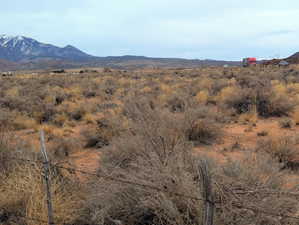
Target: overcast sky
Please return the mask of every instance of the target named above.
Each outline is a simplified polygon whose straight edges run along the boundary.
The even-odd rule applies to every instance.
[[[34,38],[42,42],[54,44],[62,47],[69,44],[73,45],[88,53],[99,56],[118,55],[141,55],[159,57],[177,57],[207,59],[215,59],[238,60],[243,57],[252,56],[259,58],[285,57],[299,51],[299,0],[192,0],[25,0],[0,0],[0,33],[11,35],[22,35]]]

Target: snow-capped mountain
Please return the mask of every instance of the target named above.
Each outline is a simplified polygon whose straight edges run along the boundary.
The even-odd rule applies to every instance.
[[[72,46],[68,45],[62,48],[49,44],[42,43],[34,39],[22,36],[18,36],[0,35],[0,71],[17,70],[49,69],[66,68],[95,67],[108,67],[120,69],[130,69],[150,67],[182,68],[180,67],[189,68],[199,67],[205,65],[221,66],[225,64],[232,65],[240,65],[241,62],[209,60],[199,60],[195,59],[193,60],[177,58],[155,58],[140,56],[129,55],[121,56],[116,56],[98,57],[89,55]]]
[[[45,44],[37,41],[31,38],[26,37],[22,36],[18,36],[0,35],[0,59],[3,59],[16,62],[32,60],[43,58],[54,59],[59,59],[75,61],[84,61],[92,59],[93,57],[85,53],[74,47],[69,45],[65,47],[61,48],[50,44]]]

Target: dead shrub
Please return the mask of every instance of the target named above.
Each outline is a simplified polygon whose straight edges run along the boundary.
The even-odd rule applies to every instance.
[[[68,157],[78,149],[80,149],[80,145],[81,145],[79,140],[74,138],[55,137],[53,140],[53,144],[52,145],[49,149],[50,154],[51,152],[52,158],[61,160]]]
[[[106,66],[103,70],[104,73],[109,73],[113,71],[109,68],[107,67]]]
[[[183,129],[186,136],[187,140],[191,141],[195,144],[211,144],[214,142],[220,141],[223,134],[221,127],[217,121],[221,122],[225,122],[225,116],[219,112],[216,112],[205,106],[197,106],[197,108],[193,108],[192,106],[187,109],[184,115],[183,121],[184,125]],[[222,117],[222,119],[219,118]]]
[[[255,107],[259,115],[263,117],[268,117],[275,116],[279,117],[284,116],[288,116],[294,109],[297,103],[291,99],[286,95],[281,93],[277,93],[272,90],[271,87],[257,87],[252,88],[243,88],[245,89],[237,88],[236,90],[229,92],[222,97],[224,104],[229,108],[235,109],[236,113],[239,114],[246,113],[251,111],[251,109]]]
[[[28,129],[36,129],[38,125],[37,124],[36,120],[35,120],[32,118],[31,118],[24,116],[17,115],[15,118],[15,120],[13,122],[13,126],[15,130]]]
[[[269,131],[263,130],[259,132],[258,131],[257,136],[262,137],[268,136],[269,133],[267,132]]]
[[[215,188],[217,197],[220,203],[217,208],[215,224],[222,224],[227,225],[236,224],[249,225],[254,224],[258,225],[269,224],[273,225],[282,224],[293,224],[297,223],[293,219],[279,216],[280,215],[292,215],[296,214],[298,207],[297,201],[295,197],[284,195],[278,195],[282,191],[286,191],[284,184],[285,182],[284,178],[285,174],[280,168],[280,164],[272,159],[269,155],[261,153],[257,154],[250,153],[245,155],[243,159],[231,160],[224,165],[220,166],[216,166],[213,175],[216,184]],[[261,213],[261,211],[269,213]]]
[[[112,144],[103,152],[98,173],[113,178],[94,181],[89,202],[89,206],[95,223],[103,224],[118,223],[133,225],[140,224],[201,224],[202,202],[193,201],[187,198],[180,198],[170,193],[188,193],[193,196],[201,196],[196,168],[199,159],[193,154],[192,147],[186,140],[181,124],[177,122],[178,115],[162,111],[154,111],[145,103],[141,103],[134,106],[130,105],[128,116],[134,124],[130,125],[132,129],[127,135],[113,140]],[[281,169],[280,164],[268,155],[260,153],[259,155],[250,154],[236,161],[229,161],[223,165],[218,165],[208,160],[210,164],[217,204],[214,224],[242,224],[246,225],[255,224],[259,225],[268,224],[292,224],[294,220],[280,216],[280,214],[295,215],[298,209],[297,200],[292,197],[269,193],[269,190],[279,193],[284,189],[284,173]],[[165,191],[159,191],[143,187],[147,185],[158,188]],[[271,216],[259,212],[260,208],[275,215]],[[112,179],[119,179],[124,182],[118,182]],[[137,183],[141,185],[134,185],[130,183]],[[202,156],[197,156],[202,160]]]
[[[220,96],[220,101],[225,104],[227,108],[233,108],[236,112],[237,114],[246,113],[250,111],[252,107],[253,101],[253,96],[250,89],[243,89],[235,87],[228,87],[221,91]]]
[[[7,110],[0,109],[0,133],[3,129],[4,130],[12,126],[13,122],[14,113],[10,112]]]
[[[102,148],[109,145],[109,140],[104,136],[106,135],[99,132],[96,130],[87,130],[89,131],[84,131],[81,133],[85,136],[86,140],[85,148]]]
[[[294,109],[296,105],[296,102],[295,102],[286,95],[285,94],[281,94],[279,95],[274,92],[270,91],[272,92],[264,93],[262,94],[257,96],[257,109],[260,115],[264,117],[276,116],[279,117],[284,116],[288,116]]]
[[[96,97],[97,94],[96,91],[90,90],[85,90],[84,89],[83,94],[86,98],[91,98]]]
[[[85,137],[86,141],[85,148],[94,148],[92,147],[98,148],[102,148],[109,145],[113,138],[119,136],[122,131],[121,124],[121,123],[117,124],[116,121],[108,120],[102,120],[97,120],[97,124],[96,128],[90,129],[86,129],[81,132],[81,134]]]
[[[113,140],[112,144],[102,154],[99,173],[116,178],[131,182],[158,187],[166,192],[157,191],[123,183],[119,183],[105,179],[95,183],[90,200],[90,207],[95,223],[104,224],[108,224],[115,221],[126,224],[200,224],[201,212],[201,203],[188,199],[180,198],[171,194],[172,192],[200,194],[197,182],[194,180],[195,174],[191,145],[185,141],[185,137],[178,124],[176,118],[176,114],[172,114],[168,112],[158,112],[152,109],[145,103],[129,104],[127,111],[127,115],[131,122],[131,131],[125,135]]]
[[[42,104],[39,109],[37,109],[33,110],[33,116],[40,124],[49,122],[53,120],[57,111],[54,104]]]
[[[30,165],[15,166],[14,171],[7,175],[4,180],[0,182],[0,206],[5,212],[7,216],[4,224],[10,224],[10,221],[17,221],[16,224],[37,225],[42,225],[45,223],[30,220],[25,218],[38,218],[47,222],[47,205],[44,198],[45,194],[41,168],[37,165],[34,164]],[[79,191],[78,184],[75,184],[69,180],[61,179],[60,175],[53,172],[51,175],[51,184],[53,195],[54,214],[56,223],[63,224],[71,223],[77,219],[80,209],[82,201],[82,196]],[[21,215],[19,214],[26,216],[23,218],[15,217],[15,215]]]
[[[41,220],[47,221],[47,206],[45,198],[45,189],[43,179],[42,163],[29,162],[16,160],[13,158],[22,158],[26,159],[39,160],[40,156],[28,149],[24,149],[16,151],[8,146],[4,147],[0,146],[0,207],[2,210],[0,213],[1,223],[3,224],[16,225],[42,225],[45,223],[32,220],[29,218],[37,218]],[[55,169],[51,169],[51,184],[54,209],[54,220],[59,224],[73,224],[80,216],[84,200],[83,191],[80,186],[74,181],[63,176],[59,170]],[[24,217],[19,217],[16,215],[24,215]]]
[[[64,113],[61,114],[57,113],[53,119],[53,124],[57,125],[55,126],[63,127],[68,120],[68,116]]]
[[[8,159],[13,156],[12,152],[10,151],[9,150],[7,146],[8,138],[6,135],[7,134],[2,133],[3,131],[4,130],[0,130],[0,170],[1,172],[0,177],[8,171],[8,169],[12,167],[14,165],[11,165],[16,163],[10,163],[12,162]]]
[[[211,144],[219,139],[222,135],[222,133],[220,127],[214,122],[210,120],[198,120],[189,125],[191,126],[186,130],[186,133],[188,140],[193,142],[196,144]]]
[[[176,112],[184,112],[186,107],[186,102],[181,98],[177,96],[171,98],[167,101],[167,105],[170,111],[175,113]]]
[[[211,120],[216,122],[217,123],[225,123],[223,124],[230,122],[231,118],[229,114],[232,113],[228,110],[224,111],[217,107],[211,106],[201,105],[203,104],[190,103],[192,104],[189,104],[184,115],[185,115],[185,120],[190,122],[191,123],[195,120]]]
[[[82,119],[86,113],[86,111],[83,107],[79,107],[77,108],[73,111],[69,112],[69,115],[71,119],[78,121]]]
[[[299,126],[299,107],[295,107],[295,109],[294,109],[292,114],[291,117],[297,126],[298,124]]]
[[[292,120],[288,118],[285,118],[279,121],[279,126],[282,128],[292,128],[294,123],[293,122]]]
[[[260,152],[266,152],[279,162],[283,164],[282,168],[286,168],[295,169],[298,167],[299,163],[296,159],[297,158],[299,153],[294,139],[289,136],[285,136],[287,137],[274,138],[270,138],[259,140],[257,144],[257,151]]]

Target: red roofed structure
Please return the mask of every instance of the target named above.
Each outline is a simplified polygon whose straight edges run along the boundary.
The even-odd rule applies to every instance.
[[[252,65],[256,65],[257,63],[257,59],[253,57],[248,57],[250,58],[244,58],[242,62],[243,66],[243,67],[247,67]]]

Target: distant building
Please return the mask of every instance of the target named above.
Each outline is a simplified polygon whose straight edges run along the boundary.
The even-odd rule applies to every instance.
[[[283,60],[279,62],[278,65],[284,67],[288,66],[290,64],[285,60]]]
[[[256,65],[257,63],[257,59],[253,57],[248,57],[250,58],[244,58],[242,62],[243,67],[248,67],[252,65]]]

